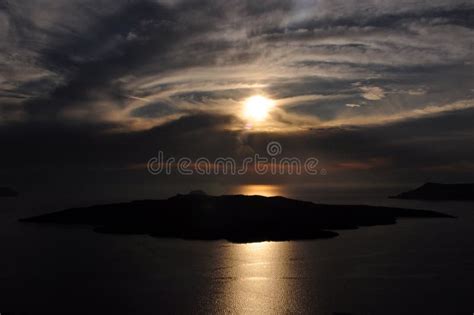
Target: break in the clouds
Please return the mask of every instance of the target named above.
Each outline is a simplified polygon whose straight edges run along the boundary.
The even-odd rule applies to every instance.
[[[77,1],[71,0],[11,1],[3,0],[0,5],[0,124],[9,124],[28,121],[64,121],[109,124],[121,130],[148,129],[198,113],[239,116],[242,100],[254,94],[265,94],[277,101],[277,107],[268,123],[276,130],[319,128],[325,126],[371,124],[419,117],[421,113],[461,110],[472,107],[473,83],[474,6],[471,1],[349,1],[267,0],[263,1],[177,0],[126,0]],[[241,127],[234,121],[233,129]]]

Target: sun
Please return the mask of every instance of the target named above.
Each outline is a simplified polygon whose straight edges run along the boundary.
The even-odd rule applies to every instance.
[[[259,95],[254,96],[250,97],[244,101],[243,116],[248,119],[256,122],[260,122],[265,120],[268,116],[269,113],[274,106],[274,101],[266,97]]]

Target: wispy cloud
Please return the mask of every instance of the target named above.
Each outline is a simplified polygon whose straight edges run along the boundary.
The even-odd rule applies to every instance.
[[[316,3],[299,0],[240,1],[196,0],[191,4],[177,0],[155,1],[148,0],[128,1],[49,1],[5,2],[0,9],[0,109],[3,123],[21,120],[44,121],[64,120],[120,124],[125,129],[149,128],[197,112],[238,116],[241,101],[253,93],[270,95],[279,105],[272,125],[290,129],[304,121],[304,128],[368,121],[380,116],[380,121],[394,121],[416,117],[432,108],[445,108],[439,104],[461,102],[472,96],[474,32],[471,17],[474,8],[470,2],[441,0],[400,3],[389,1],[320,1]],[[137,116],[138,109],[157,103],[167,104],[169,110],[162,112],[143,109]],[[462,105],[451,110],[463,110]]]

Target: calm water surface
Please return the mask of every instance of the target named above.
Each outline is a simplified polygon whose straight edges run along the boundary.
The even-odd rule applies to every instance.
[[[390,205],[438,210],[458,216],[458,219],[446,219],[400,220],[397,225],[371,227],[341,232],[341,237],[328,240],[292,242],[268,242],[239,245],[223,241],[207,242],[156,239],[146,236],[120,236],[96,234],[84,227],[49,226],[18,223],[17,218],[39,212],[42,207],[20,200],[3,200],[0,215],[0,312],[84,314],[96,313],[125,314],[188,313],[249,314],[331,314],[338,313],[365,314],[472,314],[474,310],[474,208],[472,203],[450,202],[438,203],[373,199],[337,199],[341,202]],[[319,201],[336,202],[328,199]]]

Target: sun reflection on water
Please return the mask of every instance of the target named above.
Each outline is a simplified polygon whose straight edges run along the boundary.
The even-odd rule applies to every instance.
[[[289,242],[257,242],[259,243],[239,244],[234,244],[229,248],[227,260],[231,262],[232,268],[226,269],[227,277],[234,280],[225,283],[224,288],[224,302],[219,304],[224,309],[220,309],[223,313],[270,314],[274,314],[288,307],[292,300],[290,292],[287,287],[281,285],[281,276],[286,275],[292,271],[287,269],[288,265],[285,263],[290,247]]]
[[[270,242],[257,242],[253,243],[245,244],[246,250],[254,252],[259,252],[264,250],[269,247]]]
[[[283,195],[284,191],[282,187],[278,185],[251,184],[253,185],[241,185],[235,188],[232,193],[236,194],[249,195],[259,195],[267,197],[274,196],[279,196]]]

